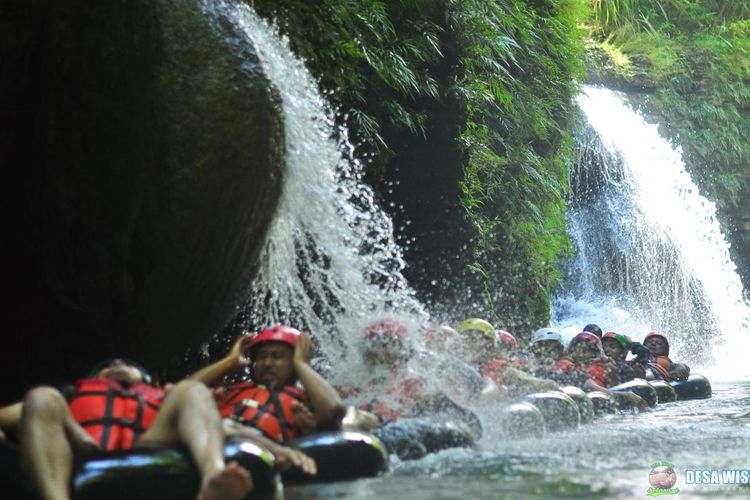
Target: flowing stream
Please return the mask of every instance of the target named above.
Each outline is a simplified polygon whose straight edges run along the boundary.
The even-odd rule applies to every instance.
[[[736,355],[746,351],[749,310],[711,203],[702,197],[683,168],[679,152],[610,91],[587,88],[578,101],[591,127],[579,135],[579,162],[570,175],[573,183],[569,227],[577,252],[553,306],[553,324],[571,335],[589,321],[640,340],[647,331],[658,328],[671,335],[674,358],[686,360],[714,379],[714,399],[664,404],[645,414],[605,417],[578,430],[522,439],[503,438],[489,410],[483,417],[485,434],[477,450],[453,449],[405,463],[395,460],[388,475],[350,482],[285,488],[286,498],[645,498],[651,464],[661,459],[675,463],[681,497],[746,496],[747,490],[731,486],[685,484],[685,468],[749,468],[750,429],[745,414],[750,398],[747,367]],[[414,328],[429,319],[401,274],[404,263],[393,237],[391,221],[376,204],[372,190],[361,181],[361,166],[355,161],[344,129],[336,129],[332,112],[303,64],[290,52],[287,41],[249,9],[241,9],[237,20],[262,49],[263,64],[283,96],[288,166],[278,211],[265,245],[260,274],[243,315],[244,327],[250,330],[271,321],[290,321],[312,331],[338,382],[361,377],[357,348],[363,328],[371,318],[384,313],[397,316]]]
[[[572,195],[569,213],[569,232],[576,251],[576,259],[568,266],[566,278],[553,307],[553,323],[569,334],[574,334],[585,324],[592,323],[639,340],[652,329],[665,332],[670,340],[672,358],[684,360],[716,378],[746,379],[750,372],[740,356],[747,347],[750,336],[750,309],[743,295],[743,288],[729,253],[729,246],[717,221],[715,205],[701,195],[685,170],[680,151],[659,135],[656,125],[649,124],[610,90],[586,87],[577,100],[588,121],[588,127],[579,136],[578,161],[571,173]]]
[[[395,242],[391,220],[377,204],[372,189],[361,180],[362,166],[353,156],[354,147],[347,139],[347,129],[335,125],[335,116],[303,63],[290,51],[288,39],[279,37],[277,30],[248,8],[238,10],[237,21],[256,42],[265,71],[278,88],[282,99],[286,140],[285,161],[287,165],[279,204],[262,253],[259,274],[253,282],[250,299],[241,316],[248,332],[274,322],[284,322],[312,332],[320,350],[335,369],[339,382],[350,382],[359,372],[359,358],[353,348],[359,345],[363,331],[372,319],[386,314],[399,318],[414,330],[428,317],[400,272],[404,265],[399,246]]]

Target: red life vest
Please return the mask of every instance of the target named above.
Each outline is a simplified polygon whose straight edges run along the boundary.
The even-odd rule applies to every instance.
[[[672,381],[671,371],[672,364],[671,359],[667,356],[654,356],[653,360],[649,364],[654,370],[664,381],[668,382]]]
[[[608,379],[605,367],[603,362],[595,362],[585,367],[584,367],[589,379],[593,381],[598,385],[603,388],[608,387]]]
[[[415,377],[410,377],[405,380],[396,381],[388,385],[382,392],[385,396],[385,401],[376,398],[365,404],[360,406],[360,409],[370,412],[383,419],[394,421],[402,417],[407,416],[406,408],[408,408],[414,396],[422,392],[424,387],[423,381]],[[375,389],[372,385],[364,389],[365,392],[370,392]]]
[[[294,438],[300,435],[300,429],[296,423],[292,409],[292,402],[297,401],[307,404],[309,400],[304,390],[294,386],[284,386],[278,390],[261,385],[256,385],[252,383],[241,383],[230,387],[227,393],[219,404],[219,412],[224,417],[230,417],[245,425],[251,426],[259,430],[272,440],[280,443]]]
[[[599,361],[592,362],[591,364],[578,366],[572,360],[566,359],[560,359],[555,365],[556,368],[567,374],[574,370],[582,371],[590,379],[598,385],[602,387],[609,387],[617,384],[617,375],[608,359]]]
[[[516,360],[514,361],[497,358],[487,363],[482,369],[481,374],[482,376],[490,378],[494,382],[499,385],[505,385],[503,379],[503,374],[509,366],[520,369],[524,367],[524,363]]]
[[[564,358],[556,361],[555,367],[565,373],[569,373],[571,369],[575,369],[576,367],[575,363],[568,359]]]
[[[69,403],[69,408],[76,421],[92,436],[102,449],[111,450],[126,450],[131,448],[137,438],[150,427],[164,398],[164,391],[145,384],[137,384],[126,387],[115,380],[107,378],[96,378],[77,381],[75,393]]]

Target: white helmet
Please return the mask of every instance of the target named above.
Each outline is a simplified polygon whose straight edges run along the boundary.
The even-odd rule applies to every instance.
[[[532,345],[538,342],[550,340],[553,341],[559,341],[562,345],[562,337],[559,332],[553,329],[549,328],[540,328],[533,333],[531,339],[531,343]]]

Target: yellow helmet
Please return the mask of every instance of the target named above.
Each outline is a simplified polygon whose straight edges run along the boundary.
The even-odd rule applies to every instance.
[[[484,319],[476,318],[467,318],[460,323],[458,330],[461,333],[471,330],[479,331],[489,338],[494,339],[497,337],[493,325]]]

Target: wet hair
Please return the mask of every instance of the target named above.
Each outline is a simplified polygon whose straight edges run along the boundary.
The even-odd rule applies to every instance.
[[[589,324],[584,327],[582,331],[592,333],[594,334],[601,339],[603,334],[602,330],[601,329],[598,325],[594,324]]]
[[[144,384],[151,385],[153,380],[151,374],[139,363],[131,359],[120,357],[114,357],[103,360],[92,368],[87,375],[88,379],[95,377],[97,373],[117,359],[122,360],[127,365],[136,368],[140,373]]]

